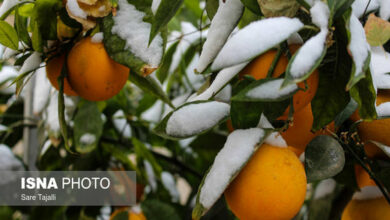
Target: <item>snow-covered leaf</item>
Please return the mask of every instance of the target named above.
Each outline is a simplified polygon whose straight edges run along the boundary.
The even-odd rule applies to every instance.
[[[17,50],[18,48],[18,41],[19,41],[17,33],[13,27],[11,25],[4,21],[0,21],[0,42],[1,44],[14,50]]]
[[[102,24],[102,29],[104,34],[104,38],[103,42],[108,53],[115,61],[129,67],[133,71],[140,75],[147,75],[153,72],[159,65],[162,59],[163,53],[163,48],[165,39],[162,35],[158,34],[149,46],[148,42],[151,29],[150,18],[152,17],[152,13],[150,7],[140,6],[137,4],[147,4],[147,2],[142,2],[134,5],[127,2],[127,0],[118,0],[118,10],[116,16],[109,15],[104,18]]]
[[[346,28],[349,34],[349,40],[348,49],[353,60],[354,64],[353,64],[351,76],[346,89],[349,90],[359,81],[366,76],[366,73],[369,67],[370,61],[370,48],[367,41],[364,29],[358,18],[352,13],[349,18],[346,22]]]
[[[238,94],[231,99],[234,101],[258,101],[263,102],[282,101],[290,97],[298,91],[298,85],[294,84],[289,85],[281,89],[282,82],[283,84],[283,79],[262,79],[264,80],[259,80],[252,83]]]
[[[212,65],[212,70],[217,70],[239,64],[248,61],[265,52],[290,37],[294,33],[298,31],[303,27],[303,23],[299,19],[295,18],[278,17],[276,18],[272,18],[264,19],[259,21],[253,22],[238,32],[228,40],[216,58]]]
[[[307,177],[308,182],[326,179],[332,177],[341,172],[344,166],[345,162],[345,158],[344,151],[338,141],[331,137],[326,135],[321,135],[314,138],[308,145],[305,151],[305,169]]]
[[[383,103],[376,107],[377,112],[378,116],[378,118],[390,118],[390,102],[387,102]]]
[[[128,122],[124,113],[123,110],[119,110],[113,114],[113,123],[115,128],[119,133],[122,137],[127,138],[131,138],[132,136],[132,132],[131,127]]]
[[[283,83],[283,87],[291,84],[301,82],[308,78],[315,70],[321,63],[326,54],[327,49],[326,46],[326,38],[328,33],[328,29],[322,29],[321,32],[316,35],[308,40],[294,55],[287,66],[285,79]]]
[[[217,94],[235,77],[248,63],[247,61],[246,63],[240,64],[221,70],[216,77],[210,86],[204,91],[200,94],[189,99],[189,101],[207,100],[211,98]]]
[[[101,116],[101,112],[100,112],[96,103],[95,102],[84,101],[80,105],[74,119],[74,133],[75,145],[77,152],[82,153],[88,153],[92,151],[96,148],[99,141],[101,134],[102,136],[103,122]]]
[[[197,67],[196,71],[201,73],[212,63],[214,59],[218,54],[226,42],[232,31],[233,31],[241,17],[244,10],[244,6],[240,0],[230,0],[225,3],[220,1],[219,7],[211,23],[207,37],[207,39],[203,46],[203,48]]]
[[[317,26],[322,29],[328,27],[330,12],[328,5],[321,1],[317,1],[310,10],[310,13],[312,18],[312,22]]]
[[[382,47],[372,47],[371,50],[371,71],[375,86],[379,89],[390,89],[390,75],[387,73],[390,73],[390,53],[386,52]]]
[[[151,30],[148,43],[150,44],[154,39],[160,30],[168,24],[168,23],[180,8],[184,0],[161,0],[161,1],[153,19]]]
[[[374,13],[370,14],[366,23],[364,27],[368,43],[372,46],[381,46],[385,44],[390,38],[390,22],[387,21],[380,18],[376,17]]]
[[[385,154],[386,155],[390,158],[390,146],[387,146],[381,143],[374,141],[368,141],[374,144],[382,150]]]
[[[196,101],[198,102],[187,103],[178,108],[174,111],[168,114],[155,128],[155,132],[161,136],[168,138],[186,138],[203,133],[209,130],[221,122],[226,119],[230,112],[230,107],[228,104],[215,101]]]
[[[375,10],[379,8],[379,5],[378,0],[355,0],[353,4],[352,5],[352,10],[354,15],[358,18],[362,17],[366,11],[366,13],[367,13]],[[387,0],[383,0],[381,1],[385,1]]]
[[[389,20],[390,16],[390,1],[386,0],[381,0],[380,3],[380,9],[379,14],[381,18],[385,20]]]
[[[36,115],[40,114],[48,104],[50,95],[50,90],[52,87],[49,81],[46,77],[46,69],[43,67],[36,71],[36,76],[34,89],[33,108],[33,113]]]
[[[259,128],[250,128],[252,129],[240,130],[236,130],[229,135],[224,146],[215,158],[214,162],[207,174],[204,178],[199,188],[195,207],[192,215],[193,219],[200,219],[201,216],[207,212],[223,193],[229,184],[236,176],[250,159],[257,149],[263,142],[268,133],[264,130]]]

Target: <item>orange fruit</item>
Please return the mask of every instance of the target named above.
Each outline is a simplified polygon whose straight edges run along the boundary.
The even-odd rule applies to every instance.
[[[257,80],[266,78],[269,70],[277,53],[277,50],[270,50],[256,58],[250,63],[240,72],[239,76],[241,77],[244,75],[251,75]],[[306,81],[308,87],[306,91],[301,90],[294,94],[293,99],[293,105],[295,111],[299,111],[309,104],[314,97],[317,91],[319,79],[319,74],[316,69]],[[279,60],[275,67],[272,77],[278,77],[285,72],[289,61],[286,55],[282,55]],[[295,44],[289,46],[291,53],[295,53],[299,49],[300,45]],[[305,87],[305,82],[302,82],[297,85],[304,90]],[[287,116],[288,110],[285,113]]]
[[[288,146],[288,149],[295,153],[298,158],[300,157],[300,156],[304,151],[298,148],[292,147],[293,146]]]
[[[46,66],[46,75],[53,87],[59,90],[58,79],[61,74],[62,69],[65,61],[65,54],[61,54],[63,55],[53,57],[47,61]],[[64,78],[64,93],[67,95],[72,96],[76,96],[78,95],[72,88],[69,83],[68,78]]]
[[[283,137],[288,145],[298,149],[301,151],[305,151],[306,146],[310,143],[311,140],[317,136],[322,135],[327,133],[326,130],[321,130],[314,133],[311,131],[314,119],[312,113],[311,104],[309,104],[300,111],[293,113],[293,124],[285,131],[281,132],[282,137]],[[334,131],[334,121],[328,125],[328,129]],[[280,119],[285,119],[285,117],[281,117]]]
[[[103,43],[93,43],[91,40],[91,36],[83,39],[74,46],[69,53],[67,62],[69,71],[68,70],[69,76],[68,76],[70,84],[75,91],[83,98],[92,101],[101,101],[106,100],[116,95],[123,87],[127,81],[130,69],[116,62],[110,58],[105,49]]]
[[[291,219],[298,213],[304,201],[306,192],[306,175],[302,164],[294,153],[287,148],[275,147],[264,143],[257,151],[235,179],[231,183],[224,194],[227,202],[231,210],[239,219],[246,220],[256,220]]]
[[[142,211],[137,213],[130,209],[126,207],[125,208],[121,208],[116,210],[111,214],[110,219],[110,220],[114,220],[115,217],[119,214],[125,212],[127,212],[128,216],[128,220],[146,220],[146,218],[142,212]]]
[[[355,165],[355,174],[358,186],[361,188],[368,186],[376,186],[376,184],[374,180],[372,179],[371,178],[367,172],[359,165]]]
[[[380,119],[369,122],[363,121],[358,126],[358,131],[360,139],[365,143],[364,148],[366,153],[368,157],[372,158],[376,157],[387,158],[384,152],[374,144],[367,142],[371,140],[379,142],[387,146],[390,146],[390,119]],[[377,106],[385,102],[390,102],[390,92],[383,90],[378,92],[376,103]],[[354,121],[360,120],[357,110],[351,118]]]
[[[380,197],[382,198],[363,200],[351,200],[343,212],[341,220],[381,220],[390,219],[390,205],[389,205],[384,197]]]

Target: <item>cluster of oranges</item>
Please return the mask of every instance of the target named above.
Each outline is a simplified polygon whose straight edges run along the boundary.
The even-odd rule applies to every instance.
[[[316,94],[319,80],[319,73],[315,70],[305,82],[297,85],[301,88],[308,88],[298,91],[293,97],[293,105],[294,111],[292,124],[285,130],[280,133],[289,147],[285,148],[263,144],[225,191],[225,198],[232,212],[240,219],[250,220],[255,219],[259,220],[264,219],[270,220],[275,219],[292,219],[299,211],[305,199],[307,182],[304,168],[297,156],[303,153],[310,140],[319,135],[334,132],[335,128],[334,122],[330,123],[325,129],[313,133],[311,129],[314,121],[310,103]],[[359,133],[363,141],[374,140],[390,146],[390,139],[386,136],[390,128],[390,119],[383,119],[370,122],[364,122],[359,125]],[[240,76],[249,75],[257,80],[266,78],[269,70],[277,54],[277,50],[271,50],[256,58],[241,71]],[[380,219],[373,216],[366,218],[345,217],[352,211],[359,213],[361,206],[367,205],[374,208],[380,213],[381,219],[390,219],[390,207],[383,198],[363,202],[352,200],[344,212],[342,220],[355,219]],[[276,64],[272,77],[279,77],[284,73],[288,64],[288,58],[283,54]],[[365,146],[368,155],[384,155],[378,147],[368,143]],[[375,184],[362,169],[357,172],[358,180],[370,185]],[[383,95],[379,92],[377,105],[390,100],[390,92]],[[290,45],[289,49],[293,54],[298,50],[299,45]],[[286,120],[289,109],[281,116],[278,120]],[[228,123],[229,130],[232,131],[232,127]],[[356,113],[351,118],[358,117]]]
[[[86,37],[73,46],[69,53],[57,55],[48,59],[46,67],[47,76],[53,86],[58,89],[58,78],[60,77],[65,61],[68,68],[67,76],[64,80],[64,93],[70,96],[79,96],[87,100],[94,101],[101,101],[106,100],[116,95],[123,87],[127,81],[130,69],[112,60],[107,53],[102,42],[93,42],[91,37]]]

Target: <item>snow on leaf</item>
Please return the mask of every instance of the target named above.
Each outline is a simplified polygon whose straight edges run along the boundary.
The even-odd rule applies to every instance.
[[[219,198],[223,193],[229,184],[241,170],[250,159],[256,150],[262,143],[267,133],[263,129],[257,128],[251,128],[244,130],[236,130],[229,135],[222,150],[218,153],[209,171],[203,180],[203,183],[198,191],[197,202],[193,212],[193,219],[199,219]]]
[[[80,137],[80,143],[84,145],[90,145],[94,144],[96,140],[96,136],[94,134],[88,133],[86,133]]]
[[[33,54],[26,59],[19,71],[19,74],[24,74],[34,70],[40,66],[41,62],[41,53],[37,52],[34,52]]]
[[[362,190],[355,192],[352,199],[357,200],[363,200],[374,199],[383,197],[383,193],[380,190],[378,186],[367,186],[360,189]]]
[[[326,53],[326,38],[328,33],[328,29],[324,28],[318,34],[308,40],[294,55],[290,61],[287,67],[285,81],[282,86],[286,86],[290,84],[295,83],[301,82],[308,78],[314,70],[318,67]]]
[[[245,62],[245,63],[240,64],[227,68],[224,69],[220,71],[210,86],[203,92],[197,96],[194,97],[189,99],[189,101],[207,100],[211,98],[220,91],[242,70],[248,63],[249,62]]]
[[[355,0],[353,4],[352,5],[352,10],[354,15],[358,18],[362,17],[363,16],[365,11],[367,12],[365,13],[378,9],[379,5],[378,0]],[[368,4],[368,8],[367,6]],[[366,9],[367,7],[367,11]]]
[[[381,46],[387,42],[390,38],[390,22],[387,21],[380,18],[376,17],[374,13],[370,14],[366,23],[364,27],[368,43],[372,46]]]
[[[151,7],[153,14],[157,14],[156,13],[161,2],[161,0],[153,0]]]
[[[388,146],[376,141],[368,141],[374,144],[384,152],[386,156],[387,155],[390,159],[390,146]]]
[[[386,0],[381,0],[380,3],[380,9],[379,14],[381,18],[385,20],[389,20],[390,16],[390,1]]]
[[[91,42],[94,43],[101,43],[103,41],[104,37],[103,32],[99,32],[95,34],[94,34],[92,38],[91,37]]]
[[[203,49],[197,66],[196,71],[201,73],[209,66],[222,48],[226,42],[229,36],[237,25],[238,21],[241,17],[244,10],[244,6],[240,0],[230,0],[225,3],[224,2],[220,2],[218,9],[211,23],[207,37],[207,39],[203,46]]]
[[[11,0],[4,0],[1,5],[0,10],[0,17],[2,17],[6,12],[19,3],[23,2],[25,1]]]
[[[16,88],[16,87],[12,82],[18,75],[18,73],[16,69],[14,67],[10,66],[4,66],[1,68],[0,75],[0,94],[12,94],[15,92]]]
[[[129,50],[137,57],[154,68],[158,67],[163,55],[163,40],[161,35],[157,35],[150,45],[148,45],[150,31],[151,29],[151,24],[143,21],[146,14],[144,12],[137,10],[135,6],[130,4],[125,0],[119,0],[118,3],[119,8],[117,12],[117,15],[113,17],[114,24],[111,30],[113,34],[117,34],[120,38],[126,41],[125,49]]]
[[[204,132],[212,128],[227,117],[230,112],[230,107],[228,104],[214,101],[208,101],[206,102],[200,102],[188,103],[177,109],[166,116],[160,123],[156,128],[156,132],[169,137],[178,138],[185,138],[193,136]]]
[[[351,78],[347,85],[347,91],[351,88],[361,79],[365,77],[365,73],[369,65],[370,59],[370,48],[367,41],[364,29],[358,18],[352,14],[350,18],[349,22],[347,22],[347,29],[350,33],[350,39],[348,49],[352,57],[354,64],[352,71]]]
[[[377,112],[378,116],[378,118],[389,118],[390,116],[390,102],[386,102],[384,103],[383,103],[376,107]]]
[[[79,17],[80,18],[87,19],[87,13],[81,9],[79,5],[77,0],[67,0],[66,6],[69,11],[75,16]]]
[[[371,59],[371,70],[375,86],[380,89],[390,89],[390,53],[386,52],[382,47],[372,47],[371,50],[372,54]]]
[[[322,180],[317,186],[314,193],[314,199],[320,199],[325,197],[328,195],[332,194],[336,188],[337,183],[336,182],[336,181],[330,178],[328,179]]]
[[[143,162],[145,169],[145,170],[147,177],[148,182],[150,187],[153,192],[157,190],[157,185],[155,173],[152,166],[149,161],[145,160]]]
[[[317,1],[314,5],[310,10],[310,13],[312,17],[312,22],[316,25],[322,29],[323,28],[328,28],[329,18],[330,13],[328,5],[321,1]]]
[[[255,81],[248,86],[238,94],[232,98],[232,100],[239,101],[281,101],[291,97],[294,93],[298,91],[298,86],[295,84],[291,84],[282,88],[283,79],[262,79],[264,80]]]
[[[175,203],[179,201],[180,196],[177,188],[175,180],[171,173],[167,172],[168,171],[163,171],[161,174],[161,180],[165,189],[168,191],[171,197],[172,201],[173,202]]]
[[[265,140],[264,142],[269,145],[284,148],[288,146],[286,142],[279,132],[272,132]],[[257,127],[264,129],[274,129],[274,128],[267,118],[263,113],[260,118],[260,119],[259,123]]]
[[[46,69],[47,68],[43,67],[37,70],[35,74],[36,74],[35,84],[34,88],[33,109],[33,113],[36,115],[40,114],[48,104],[50,95],[50,90],[52,87],[49,81],[46,77]]]
[[[113,122],[114,126],[119,132],[123,137],[127,138],[131,138],[132,134],[132,131],[130,126],[125,117],[123,110],[119,110],[112,116],[114,117]]]
[[[228,40],[217,56],[211,67],[212,70],[217,70],[239,64],[248,61],[265,52],[281,42],[289,38],[294,33],[298,31],[303,27],[303,23],[297,18],[278,17],[276,18],[269,18],[253,22],[239,31]]]

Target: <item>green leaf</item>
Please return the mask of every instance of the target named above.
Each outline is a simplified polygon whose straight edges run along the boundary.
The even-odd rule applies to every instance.
[[[32,17],[34,13],[34,5],[36,4],[32,3],[31,3],[23,2],[23,3],[19,4],[18,10],[20,15],[24,17]],[[24,3],[25,3],[26,4],[22,4]]]
[[[129,78],[131,82],[132,82],[145,92],[149,93],[155,96],[160,99],[164,102],[171,106],[173,106],[173,105],[168,97],[162,89],[158,82],[153,78],[149,76],[144,77],[139,75],[131,70]]]
[[[281,86],[283,82],[283,79],[273,78],[267,78],[269,79],[264,79],[256,81],[252,83],[232,98],[231,100],[234,101],[269,102],[276,102],[285,100],[293,96],[298,90],[298,86],[295,84],[290,85],[281,89]]]
[[[314,138],[308,145],[305,151],[305,169],[307,177],[308,182],[311,182],[326,179],[334,176],[342,171],[345,163],[345,158],[343,149],[337,140],[329,136],[321,135]]]
[[[162,0],[160,3],[159,7],[154,17],[150,34],[149,40],[149,44],[150,44],[161,29],[161,28],[166,26],[168,23],[175,15],[181,6],[184,0]]]
[[[349,119],[352,114],[357,110],[358,106],[358,104],[352,98],[346,107],[343,111],[339,113],[335,119],[335,125],[338,127],[342,125],[345,121]]]
[[[98,108],[97,104],[94,102],[86,101],[82,101],[79,106],[77,113],[74,119],[74,133],[75,145],[77,152],[82,153],[88,153],[92,151],[96,148],[103,130],[103,122],[101,117],[101,113]]]
[[[352,61],[346,49],[347,40],[345,35],[339,27],[343,27],[342,25],[338,25],[335,32],[335,43],[329,48],[322,65],[320,66],[319,71],[320,77],[317,92],[312,102],[312,108],[314,120],[313,125],[313,130],[316,131],[329,124],[347,105],[350,100],[349,94],[345,91],[345,87],[348,81],[350,72],[351,72]]]
[[[333,16],[333,18],[337,18],[344,14],[344,12],[348,10],[354,1],[355,0],[327,0],[330,11],[331,15],[330,14],[331,20]]]
[[[134,146],[135,152],[137,156],[137,157],[141,157],[145,159],[150,162],[150,163],[154,169],[158,176],[160,176],[161,172],[163,171],[162,168],[151,153],[150,151],[142,142],[135,138],[132,138],[132,142]]]
[[[34,9],[35,11],[34,18],[33,18],[37,25],[43,39],[46,40],[56,40],[57,38],[57,12],[61,9],[62,5],[62,1],[60,0],[36,0]]]
[[[177,214],[178,212],[174,207],[168,204],[156,199],[148,199],[150,200],[146,200],[141,203],[141,207],[146,219],[151,220],[159,220],[163,219],[176,220],[181,220],[182,218]]]
[[[219,5],[219,0],[206,0],[206,11],[208,16],[210,20],[212,20],[216,13],[218,9]]]
[[[174,54],[179,43],[179,41],[177,41],[169,47],[169,48],[165,54],[161,65],[159,69],[157,70],[156,75],[160,82],[163,83],[168,75],[169,73],[169,69],[170,69],[173,57]]]
[[[374,87],[370,70],[368,70],[367,74],[366,72],[366,77],[361,80],[350,90],[350,94],[353,99],[358,103],[359,107],[359,114],[362,119],[367,120],[373,120],[377,118],[376,105],[375,107],[376,101],[376,92]]]
[[[43,41],[41,33],[36,22],[35,24],[34,22],[33,27],[33,31],[31,41],[32,39],[32,46],[34,50],[35,51],[39,52],[43,52]]]
[[[19,41],[17,33],[13,27],[11,25],[4,21],[0,21],[0,42],[1,44],[14,50],[18,50],[18,43]]]
[[[250,10],[255,14],[258,15],[262,15],[262,12],[261,11],[257,0],[241,0],[241,1],[244,5],[244,6]]]
[[[15,25],[17,33],[19,37],[26,45],[31,46],[31,39],[28,32],[27,25],[27,17],[22,17],[19,12],[19,8],[16,8],[15,13]]]

